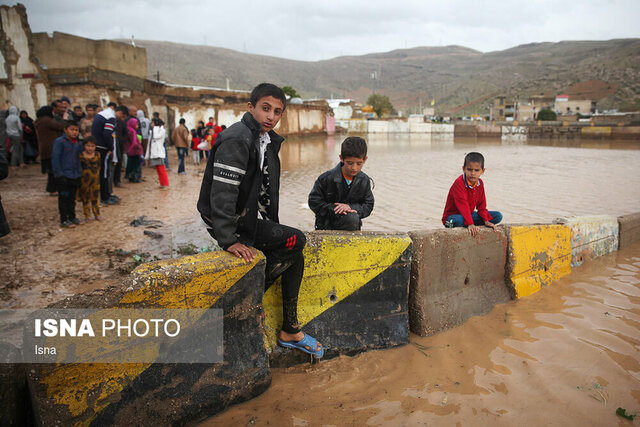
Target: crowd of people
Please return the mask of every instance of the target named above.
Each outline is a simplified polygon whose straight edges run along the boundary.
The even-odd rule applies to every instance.
[[[71,106],[71,100],[64,96],[38,109],[35,120],[25,111],[13,106],[0,112],[0,149],[11,170],[27,167],[31,164],[40,164],[41,172],[47,175],[45,191],[52,196],[57,196],[61,227],[70,228],[95,220],[102,220],[100,207],[120,203],[120,199],[114,192],[114,187],[121,187],[123,178],[131,183],[143,182],[143,164],[156,168],[160,188],[169,188],[169,163],[167,147],[169,135],[159,113],[154,112],[151,119],[146,117],[144,111],[132,106],[118,105],[112,102],[103,107],[93,103]],[[177,150],[179,160],[178,174],[185,174],[185,160],[192,149],[194,165],[199,165],[208,154],[217,136],[225,128],[216,125],[212,116],[207,124],[200,120],[196,129],[189,130],[184,119],[180,119],[179,124],[173,131],[170,139]],[[82,202],[84,219],[79,219],[75,213],[75,201]]]

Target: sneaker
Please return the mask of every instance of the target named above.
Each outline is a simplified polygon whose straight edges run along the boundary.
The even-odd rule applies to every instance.
[[[66,228],[75,228],[76,226],[71,221],[67,220],[68,221],[61,222],[60,225],[61,227]]]
[[[114,204],[112,205],[119,204],[121,199],[116,196],[111,196],[108,200],[109,204]]]
[[[103,219],[103,217],[101,216],[97,216],[95,219],[98,221],[102,221]]]
[[[71,224],[72,223],[76,225],[83,225],[83,221],[77,218],[75,218],[71,220]]]

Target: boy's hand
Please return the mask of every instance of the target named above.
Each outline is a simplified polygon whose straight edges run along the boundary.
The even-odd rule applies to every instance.
[[[245,245],[241,243],[237,242],[227,248],[227,251],[235,255],[244,259],[247,264],[253,261],[254,255],[250,248]]]
[[[357,211],[353,210],[348,204],[340,203],[333,203],[335,204],[334,211],[335,214],[340,214],[345,215],[348,213],[357,213]]]
[[[489,221],[485,221],[485,226],[493,229],[493,231],[497,233],[498,231],[498,230],[495,224],[494,224]]]
[[[479,231],[479,227],[475,225],[471,224],[473,225],[469,225],[468,228],[470,232],[474,237],[478,235]]]

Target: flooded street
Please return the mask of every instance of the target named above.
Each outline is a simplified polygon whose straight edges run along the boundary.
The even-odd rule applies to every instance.
[[[531,297],[497,306],[486,316],[472,318],[463,325],[430,338],[412,336],[410,346],[323,361],[316,365],[273,370],[273,384],[264,395],[205,421],[204,425],[560,425],[631,425],[614,414],[618,406],[632,413],[640,411],[640,244],[587,263]],[[627,141],[527,141],[471,140],[402,135],[368,135],[369,158],[363,170],[374,179],[376,204],[372,216],[364,220],[364,230],[403,231],[442,227],[440,220],[449,186],[459,176],[465,152],[481,151],[486,157],[485,181],[489,208],[502,211],[506,223],[550,222],[560,216],[603,214],[616,216],[640,211],[640,142]],[[38,308],[80,292],[119,285],[134,265],[134,254],[144,260],[181,256],[181,252],[215,244],[205,231],[195,207],[204,168],[187,163],[187,175],[178,176],[175,150],[171,150],[170,190],[159,190],[155,169],[143,168],[145,183],[125,184],[114,192],[122,198],[121,205],[101,207],[104,220],[61,231],[58,224],[57,199],[44,193],[45,181],[38,165],[15,171],[0,183],[0,193],[12,232],[0,240],[0,308]],[[316,176],[337,164],[342,137],[289,139],[282,146],[281,222],[311,231],[315,219],[305,203]],[[128,223],[143,215],[164,225],[151,231],[162,234],[161,240],[150,237]]]
[[[363,221],[363,230],[402,231],[442,227],[440,220],[449,186],[460,175],[464,153],[476,150],[482,152],[486,159],[485,185],[489,208],[502,211],[506,223],[549,222],[559,216],[598,214],[620,215],[640,211],[640,175],[637,170],[640,159],[640,141],[541,141],[437,138],[426,135],[371,135],[366,136],[369,146],[369,158],[363,170],[374,180],[375,207],[371,216]],[[43,307],[68,295],[118,284],[133,266],[133,255],[138,253],[149,259],[180,256],[180,248],[212,247],[214,243],[205,230],[195,208],[204,166],[194,166],[188,160],[186,176],[177,175],[177,155],[171,149],[170,190],[158,190],[156,170],[144,167],[145,182],[138,184],[125,183],[114,192],[122,198],[121,205],[102,207],[103,222],[89,224],[63,231],[58,226],[57,199],[44,192],[45,180],[38,165],[11,172],[10,177],[0,182],[0,193],[12,232],[0,240],[0,278],[0,307],[29,308]],[[280,221],[307,231],[313,228],[314,216],[307,206],[308,193],[319,175],[337,164],[342,137],[287,138],[281,149],[282,171]],[[128,223],[142,215],[165,223],[161,228],[149,230],[162,234],[162,239],[155,239],[143,234],[144,229],[131,227]],[[81,206],[76,206],[76,212],[81,217]]]
[[[469,319],[465,324],[431,337],[411,336],[411,344],[395,349],[369,352],[353,357],[342,357],[310,365],[274,370],[271,387],[262,395],[205,421],[202,426],[233,425],[380,425],[384,426],[443,425],[532,426],[635,425],[615,415],[619,406],[631,413],[640,412],[640,242],[622,251],[613,253],[577,268],[569,275],[530,297],[496,306],[488,315]]]

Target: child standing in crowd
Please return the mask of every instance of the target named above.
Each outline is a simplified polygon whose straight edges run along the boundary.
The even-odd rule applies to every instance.
[[[137,118],[129,118],[127,122],[127,138],[125,147],[125,151],[127,155],[127,160],[125,177],[132,183],[137,183],[141,182],[141,177],[142,175],[140,158],[143,153],[142,148],[141,137],[137,134],[138,122]]]
[[[52,166],[58,189],[58,202],[60,217],[60,226],[67,228],[72,228],[83,223],[75,216],[75,208],[76,192],[80,184],[81,169],[79,155],[83,148],[81,144],[78,140],[79,128],[76,122],[72,121],[67,121],[65,125],[64,135],[56,139],[53,144],[52,157]]]
[[[199,149],[198,146],[200,143],[200,139],[198,136],[197,130],[192,128],[191,132],[192,142],[192,153],[194,164],[195,165],[200,165],[200,156],[201,154]]]
[[[463,174],[455,180],[449,191],[442,219],[443,224],[448,228],[460,227],[464,226],[468,228],[473,237],[478,235],[479,226],[484,225],[497,232],[496,226],[502,219],[502,214],[497,211],[488,211],[486,207],[486,200],[484,184],[480,177],[485,172],[483,155],[476,152],[466,154],[462,168]]]
[[[166,133],[163,121],[157,118],[153,120],[153,126],[151,130],[149,144],[147,149],[146,158],[149,159],[150,165],[155,167],[157,172],[161,188],[169,188],[169,182],[167,172],[165,168],[165,153],[166,153],[164,144]]]
[[[78,200],[82,202],[85,222],[89,222],[93,220],[91,217],[91,209],[97,221],[101,221],[100,208],[99,204],[100,190],[99,174],[100,168],[100,154],[96,152],[96,138],[88,134],[83,142],[84,150],[80,155],[81,177],[80,188],[78,194]]]
[[[353,231],[360,230],[362,223],[361,219],[369,216],[373,209],[374,203],[374,198],[371,188],[371,179],[361,170],[367,159],[367,148],[366,141],[359,137],[348,137],[343,142],[341,148],[340,163],[331,170],[324,173],[317,179],[308,198],[309,207],[316,214],[315,229],[320,230],[342,230]]]
[[[86,104],[86,114],[79,123],[80,127],[80,135],[83,139],[91,135],[91,133],[93,122],[96,112],[96,104]]]

